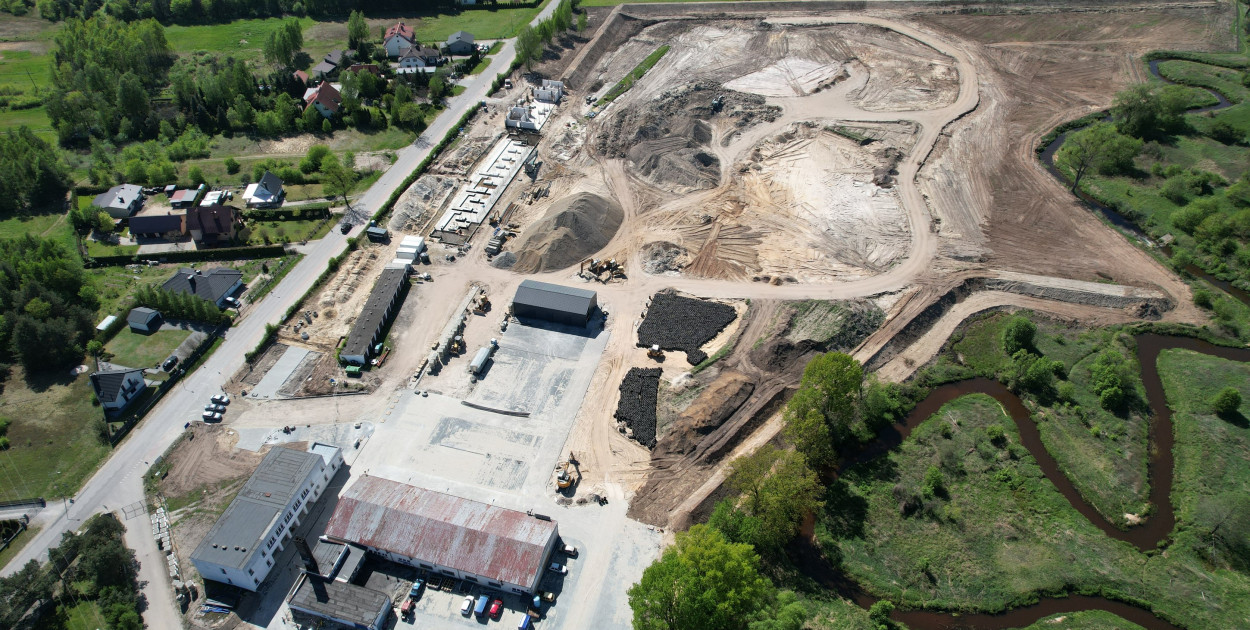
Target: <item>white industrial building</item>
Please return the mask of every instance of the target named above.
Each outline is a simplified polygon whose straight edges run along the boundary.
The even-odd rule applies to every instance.
[[[273,556],[281,550],[291,531],[319,497],[344,462],[339,447],[314,442],[305,452],[275,446],[270,451],[191,556],[194,565],[204,579],[232,585],[254,592],[265,579],[274,564]]]
[[[471,175],[467,184],[453,199],[448,208],[436,223],[433,234],[444,239],[449,235],[469,236],[482,223],[486,221],[505,190],[526,162],[532,159],[536,150],[523,142],[504,137],[494,146],[476,171]]]
[[[558,539],[558,527],[551,519],[376,477],[365,475],[343,493],[326,528],[324,539],[358,545],[386,559],[441,575],[457,578],[508,593],[535,593]]]

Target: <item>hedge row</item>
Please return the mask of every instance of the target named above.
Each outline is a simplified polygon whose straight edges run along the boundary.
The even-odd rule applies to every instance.
[[[1155,50],[1142,55],[1145,62],[1155,61],[1176,60],[1188,61],[1232,69],[1244,70],[1250,67],[1250,60],[1234,53],[1208,53],[1189,51],[1177,51]]]
[[[329,218],[331,203],[317,203],[283,209],[252,209],[242,212],[243,218],[258,221],[315,220]]]
[[[140,255],[102,256],[85,259],[84,266],[88,268],[107,266],[118,266],[153,260],[161,262],[183,262],[233,260],[277,257],[285,255],[285,247],[281,245],[265,245],[267,246],[225,248],[198,250],[183,250]]]

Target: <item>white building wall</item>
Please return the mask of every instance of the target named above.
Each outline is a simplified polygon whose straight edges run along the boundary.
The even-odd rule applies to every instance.
[[[234,585],[254,592],[265,579],[274,566],[273,557],[285,547],[285,543],[291,532],[301,521],[301,517],[308,512],[308,506],[316,502],[343,463],[342,452],[338,449],[328,467],[323,463],[312,468],[289,504],[270,524],[265,537],[261,539],[259,553],[253,553],[248,563],[240,568],[208,562],[192,557],[193,563],[203,578]]]

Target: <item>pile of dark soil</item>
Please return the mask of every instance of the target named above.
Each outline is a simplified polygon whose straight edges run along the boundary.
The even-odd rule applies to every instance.
[[[659,382],[662,372],[659,368],[635,368],[629,369],[620,386],[620,398],[615,416],[618,420],[623,422],[630,430],[632,438],[647,448],[653,448],[656,444],[656,414]]]
[[[623,220],[623,211],[617,202],[589,193],[581,193],[555,202],[543,217],[528,228],[517,244],[518,255],[512,270],[521,273],[536,273],[561,269],[576,265],[607,245],[615,235]]]
[[[755,383],[747,376],[739,372],[725,371],[718,376],[673,423],[663,439],[659,440],[654,450],[656,458],[685,455],[691,453],[706,436],[718,428],[742,406],[755,390]]]
[[[658,345],[664,350],[680,350],[686,352],[688,363],[696,365],[707,359],[707,355],[700,348],[736,319],[736,311],[729,305],[678,296],[671,293],[659,293],[654,296],[646,317],[638,329],[638,346],[643,347]]]

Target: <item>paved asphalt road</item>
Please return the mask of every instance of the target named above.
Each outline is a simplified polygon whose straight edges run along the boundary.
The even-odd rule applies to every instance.
[[[100,511],[116,511],[128,528],[127,540],[134,546],[142,564],[140,580],[151,585],[143,590],[150,604],[144,618],[150,628],[180,628],[162,556],[149,533],[148,516],[136,505],[143,501],[142,476],[154,459],[164,452],[183,431],[184,424],[199,419],[203,405],[243,363],[243,356],[260,341],[267,323],[275,323],[310,288],[331,258],[345,251],[347,237],[361,233],[359,222],[347,236],[334,229],[326,237],[301,248],[306,257],[259,303],[252,305],[241,322],[229,330],[221,346],[194,374],[186,375],[179,386],[173,389],[117,449],[74,498],[76,502],[66,510],[62,505],[50,505],[36,516],[33,522],[41,531],[3,568],[2,575],[10,575],[32,559],[46,561],[48,548],[59,542],[63,533],[78,527],[85,518]],[[514,40],[507,40],[486,71],[462,82],[467,91],[449,100],[448,107],[413,144],[400,152],[395,163],[374,185],[353,204],[354,215],[368,217],[377,211],[467,110],[484,100],[495,76],[507,69],[515,55]],[[533,23],[550,16],[557,2],[550,2]]]

